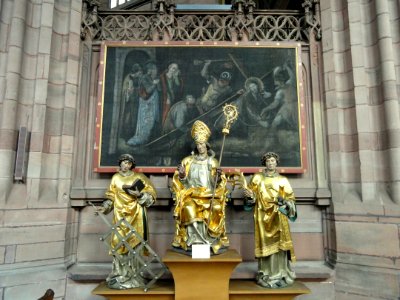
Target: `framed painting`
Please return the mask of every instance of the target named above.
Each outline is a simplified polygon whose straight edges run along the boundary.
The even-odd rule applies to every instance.
[[[266,151],[274,151],[280,155],[280,171],[284,173],[304,173],[307,167],[306,152],[305,108],[302,87],[300,52],[300,44],[287,43],[217,42],[103,42],[101,52],[96,125],[96,144],[94,148],[94,172],[114,172],[118,164],[118,157],[124,153],[130,153],[135,157],[138,169],[143,172],[156,173],[172,173],[182,158],[190,154],[194,146],[190,133],[192,124],[197,120],[205,121],[212,133],[209,142],[218,159],[224,136],[221,131],[224,121],[222,109],[225,103],[237,106],[239,116],[226,137],[220,165],[225,169],[246,172],[254,172],[260,169],[260,158]]]

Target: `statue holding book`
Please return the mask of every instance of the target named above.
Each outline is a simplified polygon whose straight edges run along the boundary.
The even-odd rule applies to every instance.
[[[191,135],[195,142],[196,147],[190,156],[185,157],[178,166],[173,176],[172,191],[174,195],[175,205],[174,213],[175,225],[175,236],[172,244],[174,248],[182,250],[186,253],[190,253],[193,244],[209,244],[213,253],[217,254],[229,246],[229,241],[226,235],[225,220],[225,208],[227,199],[226,178],[219,166],[219,162],[215,157],[215,153],[211,150],[208,140],[211,134],[209,129],[206,124],[201,121],[197,121],[192,125]]]
[[[295,262],[294,250],[289,225],[289,221],[295,221],[297,217],[297,212],[295,202],[295,196],[287,178],[279,174],[276,169],[280,157],[275,153],[269,152],[262,156],[262,163],[265,168],[262,172],[254,174],[248,186],[244,189],[245,205],[255,205],[254,211],[255,231],[255,255],[258,260],[258,272],[256,278],[257,284],[269,288],[281,288],[292,284],[295,278],[295,274],[290,265],[290,261]]]
[[[107,214],[113,211],[113,224],[118,224],[116,233],[113,233],[111,237],[111,249],[110,253],[113,257],[113,263],[112,270],[106,280],[108,287],[115,289],[123,289],[139,287],[144,285],[143,279],[138,272],[141,267],[141,263],[135,255],[130,255],[130,248],[134,249],[142,242],[137,238],[136,234],[132,234],[131,230],[132,226],[144,241],[148,241],[148,229],[146,212],[146,208],[152,205],[156,199],[156,192],[154,186],[144,174],[132,171],[136,164],[132,155],[124,154],[119,157],[119,169],[118,173],[114,174],[108,189],[105,195],[106,199],[97,211],[101,213]]]

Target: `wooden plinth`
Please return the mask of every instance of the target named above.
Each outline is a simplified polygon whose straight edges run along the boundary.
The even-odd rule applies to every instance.
[[[193,259],[189,256],[169,250],[162,261],[167,265],[173,276],[175,285],[175,300],[208,300],[212,299],[225,300],[229,300],[229,279],[234,268],[242,261],[241,257],[236,250],[230,249],[224,253],[213,256],[209,259]]]
[[[154,285],[146,292],[139,288],[133,289],[120,290],[112,289],[108,288],[105,282],[100,283],[92,292],[92,294],[102,296],[108,299],[113,300],[137,300],[141,299],[150,300],[174,300],[174,287],[172,282],[163,282],[157,281],[155,285]]]
[[[265,299],[272,300],[290,300],[300,295],[310,293],[310,290],[302,283],[297,281],[292,285],[288,287],[277,289],[270,289],[264,288],[256,284],[254,280],[253,281],[245,280],[231,280],[230,284],[229,293],[230,293],[229,300],[261,300]]]
[[[102,296],[111,300],[132,300],[136,299],[147,300],[242,300],[290,300],[300,295],[310,293],[310,290],[302,283],[297,281],[292,285],[288,287],[279,289],[268,289],[257,285],[254,280],[230,280],[231,273],[236,266],[242,261],[241,257],[236,250],[231,249],[224,253],[219,255],[213,256],[209,259],[193,259],[189,256],[169,250],[162,261],[167,265],[173,276],[175,282],[169,281],[158,281],[146,293],[142,289],[114,290],[108,288],[105,282],[102,283],[93,290],[91,294]]]

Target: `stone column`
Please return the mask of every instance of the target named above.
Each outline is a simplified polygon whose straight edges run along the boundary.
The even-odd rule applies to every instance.
[[[74,258],[76,234],[76,213],[68,207],[75,134],[75,128],[80,70],[80,29],[82,2],[78,0],[2,0],[0,4],[0,189],[0,295],[7,299],[20,299],[39,298],[50,286],[59,298],[65,295],[66,268]],[[14,161],[17,135],[20,126],[25,126],[31,134],[28,161],[27,177],[24,183],[13,182]]]
[[[400,145],[399,140],[400,118],[399,106],[400,66],[398,54],[400,28],[399,23],[399,2],[395,0],[364,1],[358,0],[321,0],[325,95],[330,173],[333,205],[327,216],[330,226],[327,233],[330,237],[327,252],[327,258],[336,268],[336,298],[341,299],[388,299],[399,297],[399,263],[400,259],[399,234],[400,211],[398,186],[399,182],[398,167]]]

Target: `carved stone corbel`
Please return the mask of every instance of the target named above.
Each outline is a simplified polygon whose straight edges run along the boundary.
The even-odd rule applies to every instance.
[[[173,1],[169,0],[157,0],[156,6],[157,14],[156,18],[153,18],[153,25],[151,29],[152,35],[153,40],[171,40],[174,34],[174,26],[173,26],[175,18],[174,14],[175,12],[176,5]]]
[[[100,29],[99,19],[98,14],[98,8],[100,4],[101,3],[97,0],[83,0],[82,16],[81,27],[81,39],[84,40],[87,38],[94,40]]]
[[[250,34],[249,30],[252,26],[251,27],[252,19],[252,8],[251,11],[250,18],[247,17],[249,3],[251,8],[251,2],[255,4],[252,0],[248,1],[249,0],[235,0],[232,4],[232,8],[235,12],[234,23],[234,31],[232,32],[232,36],[237,38],[236,39],[240,41],[244,40],[248,40]]]
[[[313,34],[314,34],[316,40],[320,40],[322,37],[321,27],[320,23],[320,19],[319,14],[320,16],[319,0],[304,0],[303,4],[302,2],[302,7],[304,8],[305,12],[305,19],[308,32],[309,30],[310,37],[312,33]]]
[[[255,1],[251,0],[249,0],[247,1],[245,6],[246,10],[250,16],[252,16],[255,8],[256,8],[256,4]]]

